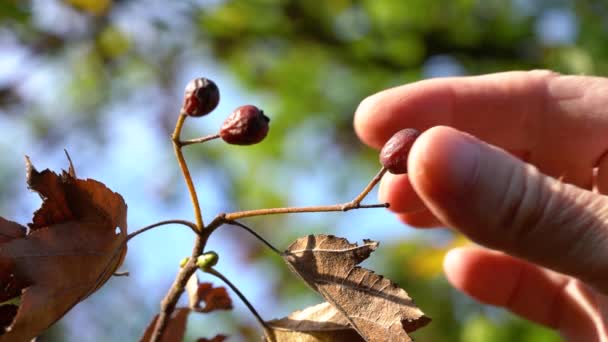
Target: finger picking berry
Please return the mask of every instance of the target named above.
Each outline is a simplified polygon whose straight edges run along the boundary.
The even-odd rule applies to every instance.
[[[212,81],[206,78],[197,78],[190,81],[187,85],[185,89],[184,102],[182,107],[182,111],[189,116],[198,117],[206,115],[215,109],[219,102],[220,94],[217,85]]]
[[[223,140],[230,144],[241,145],[248,145],[257,144],[265,138],[268,132],[270,119],[266,116],[262,110],[252,105],[244,105],[234,110],[226,119],[223,124],[220,131],[220,135]]]
[[[395,133],[385,144],[380,152],[379,159],[381,164],[390,172],[394,174],[402,174],[407,173],[407,162],[409,153],[412,146],[416,139],[421,134],[418,130],[411,128],[406,128]]]

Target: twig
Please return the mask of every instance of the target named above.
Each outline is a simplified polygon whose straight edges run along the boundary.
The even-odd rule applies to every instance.
[[[227,221],[224,223],[231,225],[240,227],[254,236],[272,250],[276,253],[280,255],[283,253],[280,251],[274,246],[269,242],[262,237],[252,229],[244,224],[237,221]]]
[[[161,341],[162,336],[168,324],[171,315],[175,309],[177,303],[184,291],[187,282],[195,271],[197,270],[196,261],[197,257],[202,254],[204,246],[209,234],[197,235],[197,236],[191,256],[184,266],[181,267],[168,293],[161,302],[161,309],[151,338],[151,342],[156,342]]]
[[[185,113],[180,113],[176,125],[175,129],[172,135],[172,139],[174,150],[178,163],[183,174],[183,176],[189,191],[195,215],[195,220],[197,228],[200,232],[204,228],[204,224],[197,194],[186,162],[181,149],[180,138],[182,128],[187,116]]]
[[[135,231],[128,234],[126,240],[128,241],[134,237],[142,233],[154,228],[165,225],[174,224],[180,224],[188,227],[192,230],[197,234],[199,234],[196,224],[192,222],[184,220],[164,220],[166,221],[161,221],[141,228]]]
[[[243,302],[255,317],[261,326],[262,326],[264,330],[267,334],[269,329],[266,323],[253,306],[247,299],[233,283],[222,274],[213,268],[209,267],[202,270],[205,272],[213,275],[220,279],[234,291],[237,295]]]
[[[181,267],[169,291],[161,302],[161,307],[157,321],[152,335],[151,342],[156,342],[160,341],[168,323],[169,319],[175,308],[177,302],[183,293],[188,280],[197,269],[196,262],[196,258],[202,254],[209,236],[212,230],[203,232],[205,227],[196,191],[185,159],[183,155],[180,139],[181,131],[187,116],[184,112],[180,112],[172,137],[174,152],[188,189],[193,207],[195,216],[195,227],[197,234],[191,257],[185,265]]]
[[[130,272],[128,271],[122,271],[118,272],[118,271],[113,273],[113,276],[118,277],[126,277],[130,275]]]
[[[374,177],[360,194],[355,197],[352,201],[345,203],[332,205],[318,206],[292,207],[259,209],[235,212],[221,215],[227,223],[228,222],[247,217],[293,213],[331,212],[343,211],[343,212],[355,209],[368,208],[388,208],[390,204],[386,203],[366,205],[359,204],[369,193],[387,171],[384,166]]]
[[[209,141],[220,138],[220,134],[218,133],[219,134],[215,134],[193,139],[181,141],[179,143],[180,146],[185,146],[199,143],[203,143]]]
[[[388,171],[386,167],[383,166],[367,185],[361,192],[351,203],[358,205],[360,204],[360,203],[371,191],[380,181],[386,172]]]

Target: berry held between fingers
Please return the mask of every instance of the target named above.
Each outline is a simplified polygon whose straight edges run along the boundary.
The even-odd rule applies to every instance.
[[[394,174],[400,174],[407,173],[407,162],[409,153],[412,146],[416,139],[421,134],[418,130],[410,128],[406,128],[395,133],[385,144],[380,152],[379,159],[381,164],[390,172]]]
[[[197,78],[190,81],[187,85],[185,89],[184,102],[182,107],[182,111],[189,116],[198,117],[206,115],[215,109],[218,105],[220,96],[218,87],[214,82],[206,78]]]
[[[264,112],[258,108],[252,105],[244,105],[234,110],[227,118],[224,122],[221,128],[220,133],[221,138],[229,144],[244,145],[250,145],[258,143],[264,139],[268,132],[270,119],[264,115]]]

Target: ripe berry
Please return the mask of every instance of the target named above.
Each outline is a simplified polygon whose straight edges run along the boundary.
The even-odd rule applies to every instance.
[[[237,108],[230,114],[224,122],[221,128],[220,133],[221,138],[229,144],[244,145],[250,145],[258,143],[264,139],[268,132],[270,119],[264,115],[264,112],[258,108],[252,105],[246,105]]]
[[[184,102],[182,107],[182,111],[189,116],[198,117],[206,115],[215,109],[218,105],[220,96],[218,87],[214,82],[206,78],[197,78],[190,81],[187,85],[185,89]]]
[[[380,152],[379,158],[382,165],[390,172],[394,174],[400,174],[407,173],[407,160],[411,148],[416,139],[421,134],[417,129],[407,128],[399,131],[392,136],[385,144]]]

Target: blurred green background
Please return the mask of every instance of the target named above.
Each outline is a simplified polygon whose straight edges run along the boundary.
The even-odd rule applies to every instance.
[[[101,180],[123,195],[129,205],[130,229],[168,218],[193,218],[186,190],[172,155],[169,138],[179,108],[184,85],[193,77],[206,76],[216,81],[222,93],[221,105],[208,118],[187,121],[185,135],[192,137],[215,132],[232,108],[249,102],[261,106],[272,119],[270,135],[262,144],[242,149],[217,142],[188,148],[187,155],[200,193],[205,219],[210,220],[218,212],[277,206],[341,203],[352,198],[378,170],[377,153],[359,143],[352,129],[352,116],[361,99],[385,88],[432,77],[478,74],[519,69],[547,68],[566,73],[608,75],[608,3],[604,0],[556,1],[530,0],[447,0],[443,1],[337,0],[315,1],[263,0],[235,1],[23,0],[0,0],[0,215],[26,224],[40,201],[25,189],[22,155],[29,154],[38,168],[65,168],[63,148],[69,149],[80,175]],[[254,218],[246,222],[282,249],[298,236],[329,231],[356,241],[367,237],[381,241],[381,247],[365,265],[401,284],[434,322],[414,335],[417,341],[559,341],[557,334],[521,320],[501,310],[480,305],[449,287],[441,272],[441,261],[446,248],[467,243],[444,229],[416,231],[404,226],[385,210],[363,210],[341,214],[334,213]],[[55,325],[41,341],[101,341],[136,340],[152,317],[175,274],[179,260],[190,253],[192,236],[178,227],[168,227],[134,239],[125,265],[132,277],[114,279]],[[266,319],[274,318],[322,301],[286,270],[281,260],[239,230],[225,227],[209,243],[221,255],[218,267],[241,288]],[[234,312],[192,315],[188,328],[188,341],[222,332],[231,335],[231,341],[256,340],[260,334],[257,325],[236,297]]]

